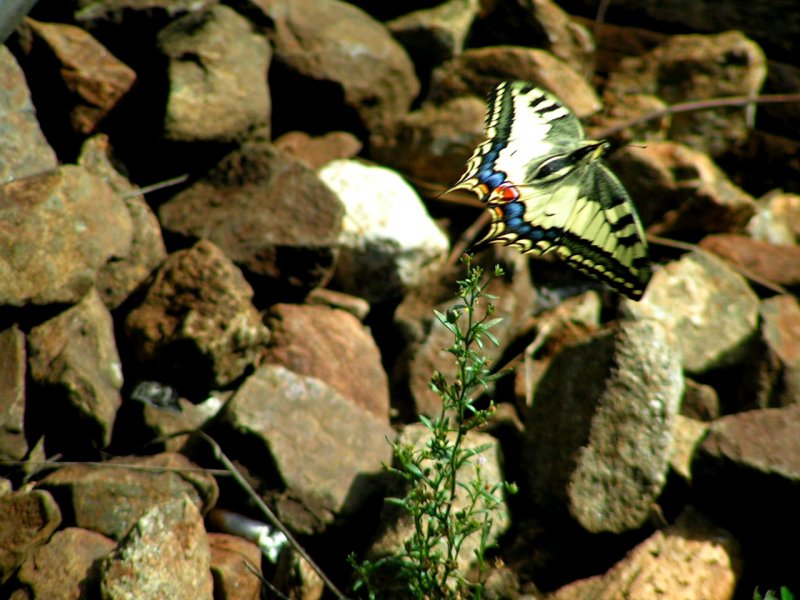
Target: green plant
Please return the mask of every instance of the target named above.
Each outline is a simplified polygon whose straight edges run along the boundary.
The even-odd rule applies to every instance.
[[[762,596],[758,588],[754,591],[753,600],[795,600],[793,594],[785,587],[780,587],[780,599],[778,597],[773,591],[769,590]]]
[[[485,557],[494,514],[501,506],[503,492],[513,493],[516,488],[504,482],[491,486],[481,477],[482,455],[490,446],[465,447],[465,439],[470,431],[483,425],[493,410],[492,403],[485,409],[477,408],[474,403],[479,393],[502,374],[491,374],[488,357],[481,353],[486,339],[497,346],[498,341],[489,330],[503,319],[493,318],[495,297],[485,291],[492,279],[504,275],[499,266],[484,282],[483,270],[466,259],[467,278],[458,282],[460,302],[450,307],[445,314],[434,310],[438,321],[452,333],[455,342],[448,349],[455,359],[456,373],[451,382],[440,372],[434,373],[429,386],[442,400],[441,412],[435,419],[419,416],[429,434],[425,443],[417,446],[393,444],[396,468],[388,468],[405,482],[407,491],[404,497],[386,499],[407,513],[413,521],[413,532],[395,556],[359,563],[351,556],[350,561],[356,570],[357,582],[354,589],[365,591],[370,598],[379,597],[375,585],[377,572],[390,567],[409,595],[420,599],[457,598],[481,598],[487,567]],[[464,543],[471,536],[479,536],[474,552],[477,575],[471,582],[458,570],[458,557]],[[472,475],[468,481],[460,481],[466,471]],[[462,469],[469,464],[473,469]],[[483,300],[486,308],[480,309]]]

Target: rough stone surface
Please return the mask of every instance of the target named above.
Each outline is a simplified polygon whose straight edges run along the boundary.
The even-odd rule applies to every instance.
[[[158,270],[141,303],[130,312],[125,321],[125,333],[133,346],[138,360],[152,368],[157,379],[176,383],[188,383],[193,388],[225,386],[240,377],[248,367],[256,362],[270,334],[252,303],[253,291],[238,268],[212,243],[203,240],[189,249],[174,252]]]
[[[239,537],[222,533],[208,533],[211,556],[211,571],[214,582],[214,598],[220,600],[260,600],[261,581],[259,577],[261,570],[261,552],[258,546]]]
[[[388,424],[389,420],[389,393],[387,377],[382,365],[380,351],[370,333],[355,317],[343,311],[321,306],[302,306],[286,304],[272,306],[268,319],[273,335],[266,359],[270,363],[279,364],[296,373],[320,379],[337,391]]]
[[[56,169],[58,163],[55,153],[46,140],[40,128],[31,99],[25,76],[10,51],[4,45],[0,45],[0,81],[4,82],[0,92],[0,125],[4,134],[0,137],[0,184]]]
[[[356,161],[337,160],[330,163],[319,171],[320,178],[335,192],[346,209],[339,241],[341,251],[335,275],[336,282],[343,291],[363,297],[371,302],[397,298],[407,290],[418,285],[425,271],[443,260],[448,247],[447,239],[431,218],[416,192],[398,175],[385,167],[364,165]]]
[[[800,404],[800,304],[795,296],[781,295],[762,300],[760,313],[761,319],[762,336],[769,350],[777,360],[779,365],[779,374],[776,381],[771,400],[766,405],[777,406],[793,404]]]
[[[34,550],[45,543],[61,523],[61,511],[51,495],[43,490],[13,492],[0,496],[0,583],[4,583]]]
[[[690,373],[699,374],[715,368],[734,365],[742,359],[756,335],[759,304],[758,298],[742,277],[718,259],[704,252],[693,252],[657,271],[654,275],[639,309],[648,311],[663,322],[668,329],[676,332],[684,369]]]
[[[332,160],[343,158],[352,158],[359,154],[363,146],[360,140],[350,133],[345,131],[333,131],[320,136],[312,136],[302,131],[292,131],[285,134],[273,141],[276,148],[289,154],[311,169],[319,169]]]
[[[532,408],[527,415],[523,462],[526,466],[533,500],[549,510],[563,510],[565,502],[572,516],[587,530],[593,532],[620,532],[639,527],[646,519],[665,482],[675,419],[683,392],[683,381],[677,348],[661,324],[654,320],[622,321],[618,329],[605,330],[577,343],[567,344],[553,360],[536,389]]]
[[[174,21],[158,34],[160,48],[169,59],[170,92],[165,115],[165,137],[180,141],[230,141],[238,139],[252,127],[269,123],[271,107],[266,78],[270,57],[270,48],[265,38],[253,32],[251,24],[232,9],[223,5],[216,5],[202,12],[188,14]]]
[[[687,509],[674,524],[655,533],[638,545],[610,570],[604,574],[571,583],[546,596],[546,600],[614,600],[620,598],[634,598],[638,600],[656,600],[664,598],[691,600],[732,599],[742,568],[740,547],[731,534],[715,525],[697,511]]]
[[[174,498],[187,497],[204,513],[216,503],[218,492],[214,478],[200,470],[181,454],[165,453],[147,457],[118,457],[105,462],[103,467],[93,467],[89,465],[78,465],[63,467],[44,478],[40,485],[51,492],[74,520],[73,525],[101,533],[115,540],[123,539],[139,519],[155,506]]]
[[[671,468],[687,481],[691,481],[691,464],[697,447],[708,431],[710,424],[685,417],[677,414],[670,460]]]
[[[0,460],[22,460],[29,451],[24,431],[26,388],[26,363],[27,359],[25,335],[15,324],[0,332]]]
[[[85,295],[96,281],[98,271],[110,258],[127,256],[133,235],[130,215],[121,198],[102,180],[79,167],[67,165],[57,170],[8,183],[0,187],[0,221],[14,225],[0,231],[0,303],[21,306],[27,304],[76,303]]]
[[[381,462],[389,462],[392,450],[386,440],[395,437],[387,424],[319,380],[295,374],[278,365],[264,365],[247,379],[225,406],[217,439],[229,441],[227,446],[235,450],[230,454],[253,472],[263,477],[279,477],[289,494],[277,499],[279,517],[290,527],[300,532],[329,524],[335,514],[348,513],[357,509],[371,491],[366,480],[368,475],[379,473]],[[274,464],[275,474],[269,470],[268,464]]]
[[[121,404],[122,368],[114,337],[114,326],[111,315],[96,292],[92,291],[79,303],[31,329],[28,338],[30,376],[35,387],[36,404],[31,409],[36,435],[45,435],[49,453],[95,450],[109,445],[117,411]]]
[[[720,402],[719,396],[716,391],[712,386],[699,383],[687,377],[686,381],[684,398],[681,405],[681,414],[686,417],[706,422],[711,421],[719,417],[721,413]]]
[[[50,600],[81,600],[86,597],[87,590],[97,588],[99,574],[98,561],[114,550],[116,542],[98,533],[79,528],[69,527],[55,533],[48,543],[34,550],[21,567],[16,577],[20,588],[12,594],[11,600],[23,600],[39,598],[46,598]]]
[[[144,598],[190,598],[198,600],[213,600],[213,582],[210,570],[210,550],[201,514],[192,500],[184,494],[153,506],[138,519],[129,534],[119,544],[116,550],[104,560],[102,565],[101,596],[102,600],[138,600]]]
[[[159,215],[164,231],[189,239],[209,239],[234,261],[272,302],[290,296],[296,299],[329,278],[334,264],[343,213],[342,204],[311,170],[262,139],[252,139],[226,157],[202,179],[177,195],[160,207]]]
[[[747,229],[748,234],[755,239],[775,244],[789,245],[800,242],[800,195],[796,194],[778,192],[769,194],[760,200],[757,212],[748,224]]]

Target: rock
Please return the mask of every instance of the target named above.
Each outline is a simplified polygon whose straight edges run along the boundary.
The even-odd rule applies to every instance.
[[[202,11],[209,6],[217,4],[219,0],[104,0],[98,3],[94,0],[76,0],[74,10],[74,17],[77,22],[91,29],[112,23],[122,27],[145,14],[157,22],[162,21],[166,18],[172,19],[188,12]]]
[[[565,505],[582,527],[591,532],[621,532],[640,527],[646,520],[665,483],[676,415],[683,392],[683,381],[677,348],[662,325],[654,320],[622,321],[618,328],[605,329],[579,342],[565,345],[551,363],[536,389],[532,407],[527,416],[523,458],[530,484],[532,500],[550,511],[562,511]]]
[[[338,160],[330,163],[319,171],[319,177],[338,197],[346,209],[339,241],[341,252],[335,276],[336,283],[343,291],[360,296],[372,302],[397,298],[420,283],[424,270],[443,260],[448,248],[448,240],[430,217],[416,192],[397,174],[383,167],[365,165],[355,161]]]
[[[401,45],[393,39],[386,27],[356,7],[337,0],[251,0],[254,4],[273,25],[274,66],[270,76],[274,94],[274,123],[280,123],[288,129],[321,130],[360,128],[370,130],[391,122],[406,112],[419,92],[419,83],[414,72],[414,67]],[[318,100],[325,97],[325,109],[321,111]],[[282,89],[288,90],[287,94],[279,94]]]
[[[269,331],[263,324],[261,316],[252,304],[253,291],[238,268],[211,242],[202,240],[189,249],[172,253],[158,270],[141,303],[130,312],[125,320],[125,332],[139,361],[152,371],[157,379],[198,390],[226,386],[240,377],[246,369],[256,363],[269,337]]]
[[[437,65],[461,53],[471,26],[480,9],[478,0],[447,0],[439,5],[410,12],[391,20],[387,25],[392,34],[407,50],[417,68],[427,72]]]
[[[210,550],[201,515],[193,501],[185,495],[162,502],[152,507],[137,520],[130,533],[120,543],[115,551],[102,562],[101,599],[106,600],[137,600],[145,598],[190,598],[198,600],[213,600],[213,582],[210,570]]]
[[[76,303],[88,293],[97,278],[99,270],[110,258],[128,256],[133,231],[130,215],[122,199],[102,180],[79,167],[69,166],[0,186],[0,221],[14,225],[0,231],[0,266],[0,305],[23,306],[27,304]]]
[[[115,257],[98,271],[96,286],[101,297],[110,310],[119,307],[122,302],[149,277],[152,272],[166,257],[166,250],[157,218],[143,197],[137,193],[138,189],[116,170],[112,163],[111,151],[108,138],[105,134],[99,134],[87,140],[82,146],[78,164],[89,172],[102,178],[121,196],[129,212],[133,227],[130,251],[126,257]]]
[[[359,154],[363,146],[360,140],[350,133],[345,131],[333,131],[320,136],[312,136],[302,131],[291,131],[273,141],[276,148],[290,155],[309,168],[316,170],[335,159],[346,158],[352,158]]]
[[[301,598],[311,600],[317,600],[324,597],[325,586],[324,582],[304,558],[300,556],[294,548],[287,546],[282,550],[277,564],[275,568],[275,574],[272,583],[278,591],[290,598]]]
[[[310,292],[305,301],[309,306],[324,306],[345,311],[351,314],[359,320],[363,322],[371,310],[369,303],[362,298],[333,290],[322,288],[316,288]]]
[[[117,543],[98,533],[83,529],[69,527],[55,533],[48,543],[34,550],[21,567],[17,575],[17,581],[21,588],[11,595],[11,600],[24,600],[38,598],[47,598],[51,600],[80,600],[86,597],[87,590],[96,589],[99,583],[97,563],[115,549]]]
[[[28,336],[29,367],[32,384],[31,395],[35,403],[30,407],[32,439],[45,434],[49,455],[58,452],[78,455],[104,448],[110,443],[116,415],[121,403],[120,390],[123,383],[122,368],[114,337],[114,326],[111,315],[96,292],[92,291],[79,304],[32,328]]]
[[[800,304],[795,296],[783,295],[762,300],[760,314],[761,320],[762,335],[770,352],[774,354],[780,364],[780,375],[776,383],[776,397],[768,404],[772,406],[779,406],[793,404],[800,404]]]
[[[175,498],[188,497],[203,513],[211,508],[217,500],[218,492],[215,480],[180,454],[165,453],[157,455],[142,457],[117,457],[103,463],[101,468],[80,464],[60,468],[43,479],[40,483],[41,487],[48,490],[59,500],[59,504],[74,520],[73,525],[101,533],[117,541],[121,540],[127,536],[138,520],[155,507]]]
[[[776,192],[768,194],[759,201],[756,213],[747,225],[747,233],[754,239],[780,245],[788,245],[800,243],[800,195],[787,193]]]
[[[57,157],[45,138],[38,123],[25,76],[11,53],[6,46],[0,44],[0,81],[4,82],[0,92],[0,125],[4,134],[0,137],[0,184],[54,170],[58,164]]]
[[[800,246],[794,245],[777,245],[753,239],[743,235],[727,234],[705,236],[700,243],[701,248],[716,255],[721,257],[745,272],[768,282],[795,289],[800,289]]]
[[[28,42],[22,42],[29,82],[33,94],[38,100],[43,120],[51,125],[51,136],[60,133],[60,126],[81,136],[94,132],[99,124],[114,108],[136,82],[136,72],[118,59],[84,29],[64,23],[46,23],[27,18],[25,25],[33,36]]]
[[[720,401],[717,392],[712,386],[699,383],[687,377],[685,383],[685,394],[681,406],[681,415],[696,420],[706,422],[711,421],[717,418],[721,415]]]
[[[10,492],[0,497],[0,569],[0,583],[4,583],[35,549],[45,543],[61,523],[62,517],[58,506],[49,493],[42,490]]]
[[[648,232],[654,235],[673,237],[695,241],[709,233],[742,231],[755,211],[755,201],[751,196],[732,183],[722,170],[704,154],[676,142],[650,141],[644,149],[628,146],[616,153],[610,162],[614,171],[631,191],[643,222],[648,226]]]
[[[676,416],[676,421],[670,459],[670,468],[688,482],[691,482],[691,463],[697,447],[709,430],[709,424],[689,418],[680,414]]]
[[[395,123],[392,129],[378,132],[370,138],[370,154],[374,160],[398,170],[413,178],[450,186],[458,180],[463,172],[465,163],[478,144],[484,140],[484,123],[486,112],[486,102],[474,97],[456,97],[440,105],[426,104],[421,109],[408,114]]]
[[[609,137],[608,130],[613,131],[612,142],[622,148],[633,143],[633,147],[642,146],[641,142],[654,140],[663,141],[667,138],[672,116],[666,114],[656,119],[652,119],[627,127],[623,131],[615,132],[614,128],[628,122],[666,109],[668,105],[656,96],[645,94],[626,94],[620,97],[615,96],[610,92],[603,96],[606,103],[606,110],[601,114],[595,116],[591,125],[588,129],[588,136],[592,139],[603,139]]]
[[[494,46],[468,50],[433,71],[429,99],[439,104],[451,98],[464,95],[476,95],[482,98],[502,80],[515,79],[528,81],[552,91],[559,98],[580,118],[586,117],[600,110],[601,104],[593,88],[569,65],[544,50],[513,46]]]
[[[642,56],[624,59],[609,77],[608,88],[610,93],[621,96],[633,92],[656,95],[669,104],[732,96],[757,96],[766,76],[766,59],[760,47],[737,30],[716,35],[677,35],[669,37],[665,43]],[[684,112],[672,115],[669,138],[717,156],[723,154],[748,136],[747,109],[727,109]]]
[[[655,272],[639,308],[661,320],[670,331],[676,332],[683,368],[690,373],[699,374],[717,368],[735,365],[743,358],[756,333],[759,303],[757,297],[741,276],[718,259],[704,252],[693,252]],[[628,302],[627,308],[633,311],[638,309]]]
[[[28,454],[28,444],[25,437],[26,365],[27,360],[25,335],[16,325],[12,325],[0,332],[0,461],[20,461]]]
[[[388,425],[390,402],[387,377],[383,368],[380,351],[370,333],[355,317],[343,311],[327,307],[278,304],[271,308],[268,319],[273,335],[266,357],[267,362],[278,364],[300,375],[317,378],[359,406],[367,410]]]
[[[214,583],[214,597],[223,600],[259,600],[261,592],[261,552],[256,545],[239,537],[222,533],[209,533],[208,538],[211,556],[210,565]]]
[[[477,479],[478,472],[486,490],[490,490],[503,481],[501,466],[502,458],[502,450],[497,440],[487,434],[475,431],[461,439],[461,447],[467,450],[475,450],[482,447],[478,455],[463,463],[457,472],[457,480],[468,485]],[[414,524],[412,516],[405,510],[392,503],[386,503],[380,517],[380,529],[374,542],[367,552],[370,561],[393,555],[401,551],[403,546],[414,533]],[[404,428],[396,442],[399,446],[420,449],[430,443],[432,435],[422,423],[415,423]],[[510,518],[507,506],[501,499],[500,503],[491,513],[491,522],[485,543],[491,546],[509,526]],[[475,552],[480,544],[478,531],[474,531],[462,541],[457,554],[457,567],[460,573],[467,573],[470,565],[475,562]],[[475,506],[470,506],[469,497],[465,489],[458,486],[452,510],[456,512],[470,509],[480,511],[486,507],[485,501],[478,501]],[[401,487],[388,493],[392,497],[403,497],[407,490]],[[452,434],[450,438],[451,444],[456,434]]]
[[[278,365],[264,365],[247,379],[225,406],[215,436],[233,459],[237,459],[255,476],[281,480],[280,488],[287,490],[278,496],[273,491],[268,495],[275,499],[278,516],[290,529],[307,532],[329,525],[336,514],[352,514],[372,492],[368,478],[380,471],[380,463],[390,461],[392,431],[385,422],[341,395],[320,380],[295,374]]]
[[[249,129],[269,123],[271,106],[266,78],[270,59],[270,48],[265,38],[253,32],[251,24],[232,9],[223,5],[215,5],[202,12],[194,12],[175,20],[158,33],[159,47],[169,60],[170,91],[165,115],[164,134],[167,139],[186,142],[201,141],[230,142],[242,138]]]
[[[573,582],[546,596],[547,600],[610,600],[616,598],[656,599],[661,598],[680,598],[686,600],[732,599],[742,568],[741,550],[737,542],[729,532],[720,528],[695,510],[687,509],[673,525],[655,533],[638,545],[610,570],[604,574]]]
[[[161,206],[159,215],[164,231],[190,240],[209,239],[239,266],[254,285],[262,290],[272,303],[288,298],[296,300],[329,278],[333,268],[344,209],[334,193],[318,179],[315,173],[291,157],[278,151],[263,139],[252,139],[227,156],[203,178]]]

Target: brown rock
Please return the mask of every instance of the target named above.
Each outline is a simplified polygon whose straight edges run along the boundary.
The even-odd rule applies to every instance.
[[[208,175],[161,206],[159,216],[165,230],[189,239],[209,239],[239,266],[251,280],[257,282],[273,302],[290,295],[294,300],[330,277],[336,254],[336,247],[343,214],[342,204],[311,170],[284,153],[278,151],[266,141],[256,139],[246,143],[221,161]]]
[[[616,328],[603,330],[584,340],[566,345],[552,361],[535,391],[532,408],[527,414],[523,462],[530,482],[532,500],[551,511],[562,511],[565,504],[572,516],[587,530],[593,532],[620,532],[640,527],[647,518],[665,483],[675,418],[683,392],[683,380],[677,349],[664,327],[655,320],[624,321]]]
[[[0,497],[0,583],[4,583],[24,560],[38,547],[44,544],[61,523],[61,511],[49,493],[41,490],[11,492]]]
[[[748,224],[747,231],[752,238],[774,244],[785,245],[800,243],[800,195],[775,191],[767,194],[759,200],[757,212]]]
[[[0,461],[8,460],[15,461],[23,459],[29,450],[24,431],[26,388],[26,355],[25,336],[15,324],[0,333]]]
[[[359,154],[363,145],[353,134],[343,131],[337,131],[329,132],[321,136],[312,136],[302,131],[291,131],[273,141],[276,148],[292,156],[309,168],[315,170],[336,159],[343,158],[352,158]]]
[[[278,590],[290,598],[300,598],[306,600],[318,600],[324,597],[325,584],[316,572],[302,556],[292,547],[286,546],[281,552],[276,567],[273,583]]]
[[[33,78],[31,84],[34,89],[46,87],[48,95],[47,106],[53,111],[54,96],[60,96],[65,103],[57,107],[69,117],[69,124],[74,131],[83,135],[93,132],[99,123],[117,104],[136,81],[136,72],[119,60],[86,31],[78,27],[62,23],[44,23],[28,18],[25,23],[33,34],[30,46],[24,49],[28,52],[27,60],[31,63],[28,70]],[[65,117],[57,114],[56,119]]]
[[[266,361],[281,365],[298,374],[320,379],[337,391],[388,424],[389,420],[389,393],[387,377],[382,364],[380,351],[370,333],[358,320],[347,312],[326,307],[279,304],[272,307],[268,321],[273,334]]]
[[[133,231],[130,216],[121,198],[99,178],[76,166],[64,166],[55,171],[19,180],[0,186],[0,221],[14,225],[0,231],[0,271],[0,303],[21,306],[27,304],[76,303],[90,290],[96,279],[98,271],[109,259],[128,255]]]
[[[166,138],[179,141],[209,141],[228,142],[239,139],[251,128],[269,123],[271,106],[266,80],[270,57],[270,48],[265,38],[253,32],[250,23],[232,9],[223,5],[216,5],[202,12],[190,13],[174,21],[158,33],[159,46],[169,60],[170,92],[165,115],[164,134]]]
[[[148,364],[158,377],[174,383],[189,382],[192,389],[225,386],[240,377],[247,367],[255,363],[269,334],[252,302],[253,291],[239,270],[212,242],[202,240],[189,249],[173,252],[157,272],[141,303],[129,313],[125,321],[125,332],[133,345],[137,360]]]
[[[800,246],[777,245],[766,242],[755,240],[743,235],[722,234],[706,236],[700,243],[700,247],[722,258],[743,270],[747,275],[751,274],[766,281],[791,288],[800,288]]]
[[[687,508],[675,524],[655,533],[638,545],[610,570],[604,574],[573,582],[546,596],[546,600],[614,600],[620,598],[630,598],[640,600],[656,600],[662,598],[693,600],[732,599],[742,568],[740,546],[730,533],[716,526],[696,511]]]
[[[634,92],[656,95],[669,104],[730,96],[749,96],[758,94],[766,76],[766,59],[760,47],[737,30],[717,35],[678,35],[670,37],[665,43],[642,56],[625,59],[609,77],[608,88],[611,93],[617,95]],[[718,156],[746,138],[749,132],[745,109],[726,109],[684,112],[672,116],[669,138]]]
[[[97,561],[108,555],[117,546],[114,541],[98,533],[83,529],[70,527],[55,533],[48,543],[36,549],[22,565],[17,575],[17,580],[22,588],[11,595],[13,600],[44,598],[51,600],[81,600],[86,597],[87,590],[97,588],[99,571]]]
[[[679,414],[676,418],[673,441],[670,456],[670,465],[673,471],[680,475],[687,482],[691,482],[691,464],[697,447],[709,430],[709,424],[689,418]]]
[[[166,250],[157,218],[142,195],[137,194],[138,189],[116,170],[112,163],[111,152],[108,137],[104,134],[99,134],[87,140],[82,146],[78,164],[91,173],[104,179],[122,198],[129,212],[133,227],[130,251],[125,257],[116,257],[99,270],[96,285],[99,293],[105,304],[111,309],[117,308],[152,272],[166,257]]]
[[[273,41],[275,62],[279,67],[274,74],[276,89],[287,89],[288,94],[274,97],[274,122],[285,123],[286,127],[307,130],[316,123],[325,123],[325,129],[341,128],[356,115],[360,125],[368,130],[393,121],[406,112],[419,91],[419,84],[412,64],[404,50],[392,37],[386,27],[356,7],[337,0],[251,0],[274,25]],[[326,99],[326,111],[320,111],[317,103],[321,93]]]
[[[135,523],[131,531],[120,543],[115,551],[102,562],[101,596],[102,600],[131,600],[141,598],[183,598],[195,600],[213,600],[213,582],[210,570],[210,550],[201,515],[194,502],[184,494],[150,507]]]
[[[218,492],[215,480],[180,454],[165,453],[146,457],[118,457],[105,462],[103,467],[95,467],[88,465],[77,465],[62,467],[41,481],[41,487],[50,490],[69,514],[74,515],[74,525],[104,534],[116,540],[123,539],[139,519],[153,507],[171,499],[186,496],[205,513],[216,501]]]
[[[430,95],[431,100],[440,103],[457,96],[466,95],[476,95],[482,98],[501,80],[514,79],[529,81],[550,90],[581,118],[591,115],[601,109],[601,103],[592,87],[569,65],[544,50],[513,46],[494,46],[468,50],[435,70],[432,76]]]
[[[681,406],[681,415],[696,420],[706,422],[711,421],[717,418],[721,415],[720,401],[717,393],[715,389],[709,385],[699,383],[687,377],[685,383],[685,394]]]
[[[207,7],[218,3],[218,0],[105,0],[99,4],[93,0],[77,0],[74,7],[75,11],[74,16],[76,21],[88,28],[96,27],[102,24],[115,24],[123,27],[144,14],[154,19],[158,16],[159,20],[167,18],[173,19],[188,12],[202,11]]]
[[[0,81],[4,82],[0,90],[0,125],[4,134],[0,137],[0,182],[7,182],[52,170],[57,167],[58,161],[54,152],[43,135],[36,118],[25,76],[10,51],[4,45],[0,45]]]
[[[121,404],[120,390],[123,382],[121,365],[114,337],[114,326],[111,315],[96,292],[92,291],[79,303],[31,329],[28,339],[30,377],[36,388],[32,393],[36,399],[35,408],[32,408],[34,440],[40,435],[45,434],[49,455],[55,452],[78,453],[94,451],[109,445],[117,411]]]
[[[222,533],[208,533],[211,556],[211,571],[214,582],[214,598],[221,600],[259,600],[261,589],[261,581],[259,577],[261,570],[261,553],[259,548],[254,544],[238,537]]]
[[[330,290],[325,288],[316,288],[310,292],[305,302],[309,305],[316,306],[326,306],[330,308],[342,310],[351,314],[359,320],[363,322],[371,310],[369,303],[362,298],[334,290]]]
[[[773,406],[779,406],[793,404],[800,404],[800,304],[795,296],[782,295],[763,300],[761,304],[761,319],[762,335],[769,350],[776,358],[780,366],[779,374],[773,399],[768,405]]]
[[[238,459],[253,475],[273,479],[277,476],[286,490],[277,500],[278,517],[292,530],[308,532],[328,525],[335,515],[355,511],[372,492],[368,475],[379,473],[381,463],[390,460],[391,448],[386,439],[393,439],[393,433],[386,423],[344,397],[318,379],[298,375],[278,365],[264,365],[250,376],[226,405],[221,416],[217,437],[233,458]]]

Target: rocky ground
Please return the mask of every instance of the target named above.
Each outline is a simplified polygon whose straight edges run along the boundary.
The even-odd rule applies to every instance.
[[[381,510],[391,439],[419,440],[416,415],[436,413],[438,399],[427,389],[432,370],[452,371],[448,334],[432,316],[452,303],[462,268],[447,257],[482,211],[472,196],[441,196],[458,178],[482,134],[486,92],[502,79],[525,79],[552,90],[582,118],[590,133],[622,143],[610,162],[633,196],[651,239],[655,273],[642,302],[628,301],[554,261],[528,259],[501,247],[480,254],[482,265],[503,264],[507,275],[497,283],[500,347],[485,349],[497,364],[517,367],[491,391],[498,405],[494,422],[470,444],[487,442],[487,478],[518,483],[493,531],[492,598],[742,599],[784,585],[800,594],[800,245],[800,101],[685,111],[631,123],[632,119],[682,102],[800,92],[800,13],[779,2],[610,2],[600,20],[594,0],[445,1],[231,0],[41,0],[0,52],[0,597],[27,599],[228,599],[333,597],[297,551],[286,545],[276,560],[258,526],[264,514],[245,490],[248,483],[342,591],[352,583],[346,557],[385,545],[390,516]]]

